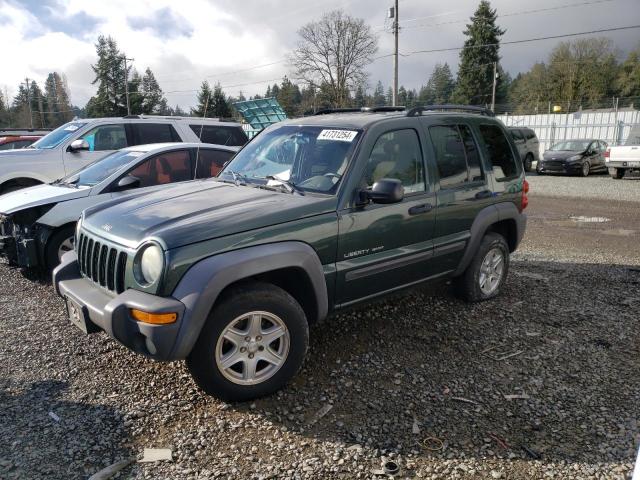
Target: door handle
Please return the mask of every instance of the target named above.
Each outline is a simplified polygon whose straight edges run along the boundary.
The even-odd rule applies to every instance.
[[[489,198],[493,196],[493,192],[489,190],[484,190],[475,194],[475,198],[478,199],[484,199]]]
[[[432,210],[433,206],[430,204],[421,204],[423,205],[418,205],[411,207],[408,211],[410,215],[416,215],[426,213]]]

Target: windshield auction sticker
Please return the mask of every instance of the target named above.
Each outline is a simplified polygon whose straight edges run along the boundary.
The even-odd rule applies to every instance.
[[[357,131],[341,130],[322,130],[318,136],[316,140],[330,140],[337,141],[352,142],[358,132]]]

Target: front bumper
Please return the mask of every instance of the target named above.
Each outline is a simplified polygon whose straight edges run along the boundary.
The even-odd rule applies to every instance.
[[[606,167],[611,168],[637,169],[640,169],[640,160],[636,160],[638,161],[606,161]]]
[[[69,252],[62,257],[62,263],[53,270],[53,281],[55,290],[62,298],[70,298],[83,309],[85,316],[90,322],[89,329],[93,331],[102,330],[131,350],[157,360],[173,360],[172,356],[180,328],[185,319],[186,311],[183,303],[171,297],[161,297],[130,289],[115,296],[82,276],[79,270],[75,252]],[[174,312],[178,314],[176,322],[164,325],[156,325],[138,322],[130,316],[130,308],[152,313],[165,313]]]
[[[542,160],[538,162],[537,171],[544,173],[553,173],[572,174],[576,174],[581,172],[582,168],[582,162],[577,162],[569,163],[554,161],[546,161]]]
[[[20,227],[13,223],[10,217],[0,215],[0,256],[6,257],[11,265],[28,268],[38,266],[40,262],[39,247],[37,239],[30,234],[31,230],[26,228],[24,233]]]

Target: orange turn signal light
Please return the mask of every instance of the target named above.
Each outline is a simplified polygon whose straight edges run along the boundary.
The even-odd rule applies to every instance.
[[[177,319],[177,313],[160,313],[160,314],[145,312],[140,310],[134,309],[130,309],[130,313],[132,318],[140,322],[152,324],[167,324],[174,323]]]

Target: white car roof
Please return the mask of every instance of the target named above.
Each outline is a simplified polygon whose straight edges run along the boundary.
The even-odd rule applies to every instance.
[[[167,150],[175,148],[212,148],[236,152],[241,147],[205,143],[187,142],[167,142],[165,143],[158,143],[132,146],[121,149],[121,151],[129,151],[149,153],[149,152]]]

